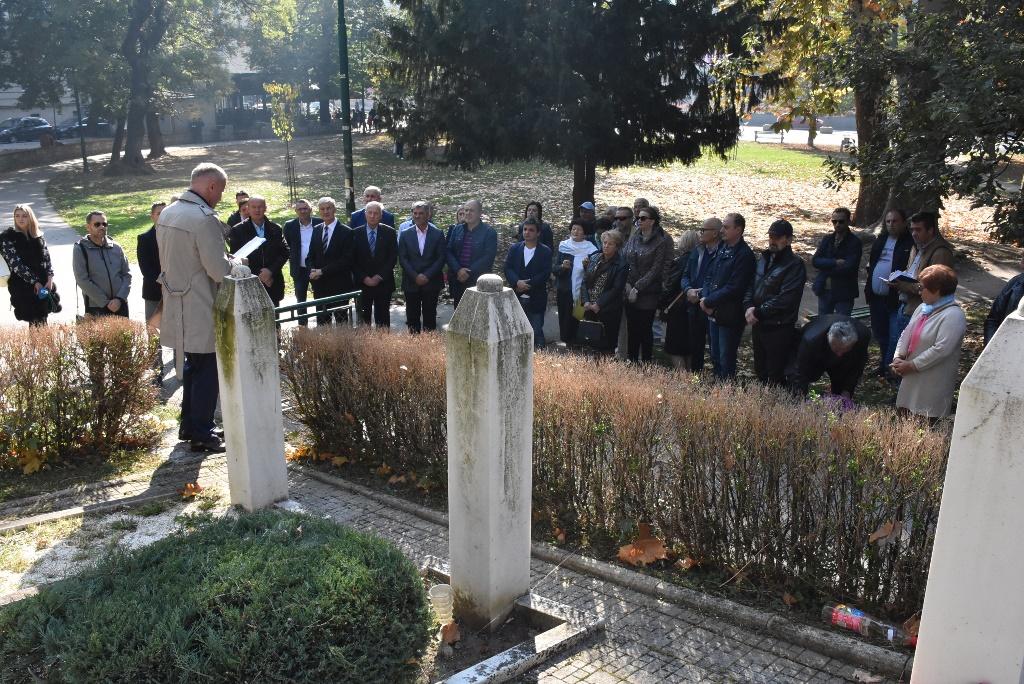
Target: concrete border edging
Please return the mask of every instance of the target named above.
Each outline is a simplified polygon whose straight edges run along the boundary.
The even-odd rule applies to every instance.
[[[546,543],[532,542],[532,554],[539,559],[635,590],[646,595],[714,615],[739,626],[771,634],[791,643],[896,679],[905,678],[912,670],[913,656],[907,656],[836,633],[796,623],[783,617],[745,606],[732,601],[674,585],[643,574],[563,550]],[[448,525],[447,515],[412,502],[324,473],[300,463],[288,463],[289,468],[315,480],[350,491],[439,525]]]

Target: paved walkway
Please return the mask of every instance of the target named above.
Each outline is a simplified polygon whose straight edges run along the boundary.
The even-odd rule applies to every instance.
[[[816,682],[880,681],[848,664],[773,637],[737,627],[682,606],[669,603],[598,579],[535,559],[531,563],[531,590],[544,597],[601,616],[606,622],[606,632],[530,672],[518,681],[574,684],[578,683],[749,682],[793,683]],[[447,528],[367,497],[320,481],[292,469],[289,474],[291,498],[312,514],[321,514],[359,530],[375,533],[395,543],[418,566],[432,558],[448,558]],[[223,455],[199,459],[175,448],[165,464],[154,473],[119,482],[108,489],[88,491],[63,499],[14,508],[11,502],[0,506],[0,520],[113,498],[173,491],[185,482],[198,481],[203,487],[218,486],[226,491],[227,465]]]

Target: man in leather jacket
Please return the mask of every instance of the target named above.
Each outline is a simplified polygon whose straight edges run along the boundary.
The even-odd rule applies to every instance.
[[[752,326],[752,335],[755,373],[761,382],[769,385],[784,386],[786,382],[786,366],[797,335],[796,324],[806,278],[806,267],[802,259],[792,252],[793,228],[790,222],[781,219],[772,223],[768,231],[769,249],[763,252],[757,263],[754,280],[747,292],[744,301],[746,322]]]

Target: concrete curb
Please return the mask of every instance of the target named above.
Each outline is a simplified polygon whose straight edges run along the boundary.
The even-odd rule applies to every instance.
[[[904,680],[912,670],[913,656],[907,656],[836,633],[796,623],[783,617],[738,604],[732,601],[674,585],[640,573],[566,551],[545,543],[533,542],[532,555],[544,561],[626,587],[652,597],[691,608],[720,618],[733,624],[760,632],[769,633],[791,643],[898,680]],[[448,525],[447,515],[412,502],[347,481],[298,463],[289,463],[289,469],[321,482],[347,490],[439,525]]]
[[[79,506],[23,518],[0,524],[0,536],[16,532],[31,526],[77,516],[82,516],[88,514],[112,512],[125,507],[131,507],[147,503],[165,500],[181,496],[176,492],[172,491],[144,496],[136,496],[117,499],[86,506]]]

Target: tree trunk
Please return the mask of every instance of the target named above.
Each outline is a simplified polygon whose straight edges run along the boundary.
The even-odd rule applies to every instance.
[[[579,208],[582,203],[588,201],[593,201],[596,178],[596,161],[592,156],[583,154],[575,157],[573,161],[573,188],[572,192],[573,212],[574,217],[579,216]]]
[[[814,150],[815,146],[814,142],[817,134],[817,122],[815,113],[811,113],[809,117],[807,117],[808,125],[808,134],[807,145]]]
[[[888,83],[882,82],[873,87],[868,84],[857,84],[854,89],[854,99],[858,140],[858,155],[861,159],[870,160],[888,147],[888,140],[882,124],[884,115],[881,101]],[[883,220],[889,195],[889,189],[886,183],[870,172],[870,164],[860,166],[860,183],[853,219],[855,226],[866,227],[873,226]]]
[[[110,166],[116,166],[120,161],[121,155],[121,151],[125,136],[126,118],[124,115],[117,115],[115,133],[113,140]]]
[[[152,160],[167,155],[165,140],[160,127],[159,116],[150,106],[145,115],[146,128],[150,149],[147,159]]]
[[[318,67],[317,79],[319,88],[319,120],[321,124],[331,125],[330,105],[330,87],[333,63],[332,51],[337,52],[337,35],[334,29],[334,19],[333,14],[336,6],[333,0],[324,0],[321,6],[321,20],[322,40],[320,54],[321,58]]]

